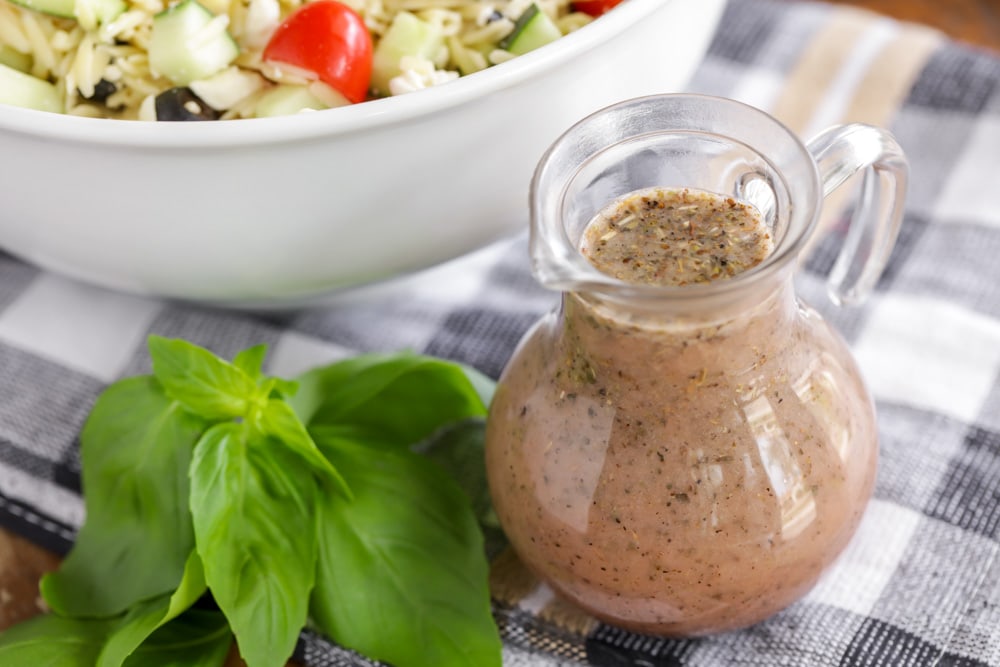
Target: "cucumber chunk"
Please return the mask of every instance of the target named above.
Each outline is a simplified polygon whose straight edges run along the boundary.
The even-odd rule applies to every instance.
[[[152,33],[148,50],[150,67],[153,71],[166,77],[179,86],[185,86],[193,81],[207,78],[226,68],[239,54],[239,47],[226,29],[226,16],[215,16],[195,0],[185,1],[156,15],[153,20]]]
[[[217,110],[227,110],[266,86],[266,80],[256,72],[244,70],[236,66],[232,66],[208,78],[191,82],[189,88],[210,106]]]
[[[281,84],[261,95],[257,102],[255,115],[259,118],[297,114],[305,110],[321,110],[329,107],[309,90],[308,86],[288,84]]]
[[[62,99],[56,86],[52,84],[7,66],[0,64],[0,104],[4,104],[57,113],[63,112]]]
[[[517,55],[521,55],[558,39],[563,35],[558,27],[546,13],[539,8],[537,4],[532,3],[521,15],[517,20],[513,29],[499,44],[499,48]]]
[[[124,0],[11,0],[16,4],[35,11],[65,18],[72,18],[78,20],[87,27],[108,23],[125,11],[126,7]]]
[[[400,74],[400,61],[405,56],[416,56],[431,60],[438,54],[444,43],[444,37],[439,27],[422,20],[413,14],[402,10],[394,17],[393,21],[374,49],[371,83],[373,91],[376,95],[389,95],[389,81]]]

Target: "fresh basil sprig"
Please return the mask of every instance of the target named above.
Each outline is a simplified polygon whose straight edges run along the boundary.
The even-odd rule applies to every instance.
[[[55,614],[30,621],[0,635],[0,665],[56,664],[105,667],[220,666],[234,638],[248,667],[283,667],[307,623],[346,646],[399,667],[500,666],[500,641],[490,611],[483,537],[476,519],[489,513],[480,496],[473,500],[442,467],[415,449],[445,452],[450,448],[427,448],[437,435],[485,415],[491,381],[453,363],[414,354],[365,355],[316,369],[293,381],[265,376],[262,369],[267,347],[249,347],[229,362],[187,341],[150,336],[153,375],[121,380],[100,395],[81,434],[86,521],[61,569],[44,577],[41,592]],[[463,451],[459,467],[468,468],[469,454]]]

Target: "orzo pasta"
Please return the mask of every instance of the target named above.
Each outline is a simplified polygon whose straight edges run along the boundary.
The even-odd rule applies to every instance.
[[[319,68],[297,58],[295,45],[276,45],[277,41],[294,42],[300,32],[313,40],[314,34],[295,26],[293,17],[308,4],[303,0],[184,0],[168,4],[167,0],[0,0],[0,88],[14,89],[39,90],[48,105],[32,104],[30,92],[20,104],[82,116],[151,120],[227,119],[286,114],[360,101],[336,84],[340,60]],[[589,14],[575,10],[569,0],[311,0],[309,4],[329,4],[328,21],[356,19],[367,35],[369,57],[360,99],[404,93],[485,69],[578,28],[593,19]],[[521,31],[540,21],[546,25],[517,44]],[[14,92],[0,95],[0,103],[19,104]],[[335,35],[329,49],[344,48],[343,40]]]

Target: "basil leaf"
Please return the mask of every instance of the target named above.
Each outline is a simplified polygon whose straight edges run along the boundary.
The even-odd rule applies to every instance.
[[[250,377],[255,380],[262,377],[262,368],[268,347],[266,344],[260,344],[241,351],[234,357],[232,364],[243,371]]]
[[[247,425],[231,422],[214,425],[197,444],[191,466],[191,504],[198,552],[203,562],[209,589],[230,623],[248,667],[275,667],[290,656],[306,620],[309,595],[314,583],[317,549],[314,507],[318,485],[307,463],[277,440],[257,436]]]
[[[86,520],[72,550],[57,572],[46,575],[41,581],[41,593],[50,607],[60,615],[78,617],[116,616],[138,601],[175,590],[194,542],[188,503],[188,469],[193,448],[205,425],[166,396],[160,386],[148,375],[116,382],[99,397],[81,433],[82,482],[85,493]]]
[[[484,452],[485,420],[467,420],[447,427],[431,438],[415,446],[414,450],[430,459],[450,474],[466,494],[472,504],[473,511],[481,523],[496,525],[496,517],[493,511],[488,487]]]
[[[124,663],[124,667],[223,667],[232,643],[232,635],[225,616],[217,611],[192,609],[159,629]]]
[[[297,393],[299,386],[298,382],[272,377],[267,379],[265,386],[267,390],[264,394],[270,397],[274,397],[287,398],[293,396]]]
[[[177,590],[171,595],[165,595],[140,602],[130,610],[119,626],[110,634],[95,667],[121,667],[129,656],[160,627],[183,613],[197,601],[207,590],[202,563],[196,552],[192,551],[187,561],[183,578]]]
[[[232,361],[233,365],[242,370],[251,378],[255,380],[263,389],[262,393],[266,396],[270,396],[274,391],[279,396],[291,396],[296,393],[298,386],[296,382],[274,377],[264,377],[262,373],[263,364],[268,348],[267,344],[261,344],[238,352]]]
[[[169,339],[153,335],[148,340],[149,351],[152,358],[154,375],[163,386],[167,394],[201,417],[211,420],[229,419],[246,415],[252,402],[256,399],[259,393],[257,385],[253,378],[240,368],[221,359],[206,349],[180,339]]]
[[[12,627],[0,634],[0,665],[16,667],[93,667],[108,632],[114,624],[114,620],[89,620],[71,619],[49,614],[35,617]]]
[[[290,405],[283,400],[269,399],[264,409],[260,414],[260,428],[265,435],[273,436],[297,453],[316,470],[336,489],[349,498],[351,494],[347,484],[337,470],[322,454]]]
[[[493,507],[489,491],[485,462],[484,444],[485,440],[485,419],[475,419],[457,423],[443,429],[430,438],[414,447],[414,451],[424,456],[446,471],[465,493],[483,532],[486,553],[489,558],[499,555],[508,543]]]
[[[489,406],[491,402],[496,389],[496,381],[475,368],[464,364],[457,364],[466,375],[484,405]]]
[[[457,364],[425,356],[404,353],[395,355],[362,355],[308,372],[299,378],[300,391],[290,402],[308,427],[347,424],[365,430],[373,439],[405,446],[426,438],[445,424],[470,417],[484,417],[486,408],[474,384]]]
[[[483,541],[468,501],[459,487],[432,463],[408,450],[379,450],[340,440],[329,442],[317,431],[316,442],[349,482],[355,496],[350,502],[334,495],[320,498],[320,551],[316,587],[309,608],[318,627],[339,642],[371,657],[401,667],[500,667],[502,646],[491,613]]]

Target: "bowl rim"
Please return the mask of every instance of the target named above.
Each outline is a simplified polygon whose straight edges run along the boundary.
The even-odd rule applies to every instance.
[[[89,118],[0,105],[0,133],[14,133],[52,140],[105,146],[180,149],[196,147],[246,147],[332,137],[369,130],[404,122],[463,104],[517,84],[547,71],[627,30],[630,26],[661,9],[680,0],[627,0],[605,15],[552,43],[508,61],[444,84],[400,96],[378,99],[333,110],[270,118],[233,120],[207,123],[161,123]]]

